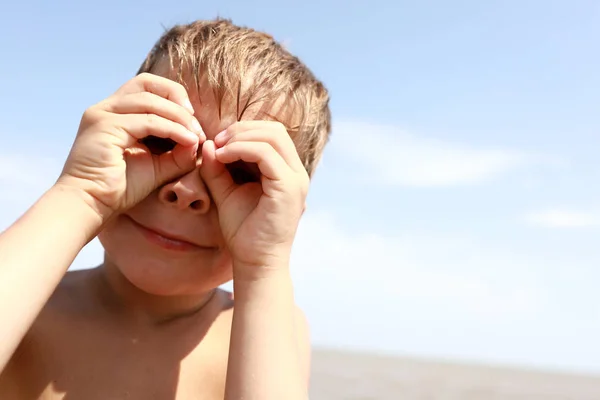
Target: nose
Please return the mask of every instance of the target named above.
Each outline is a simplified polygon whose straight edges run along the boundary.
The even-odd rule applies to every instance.
[[[204,214],[210,209],[211,203],[211,197],[201,177],[198,168],[183,176],[161,187],[158,194],[159,201],[168,206],[175,207],[181,210],[188,210],[197,214]]]

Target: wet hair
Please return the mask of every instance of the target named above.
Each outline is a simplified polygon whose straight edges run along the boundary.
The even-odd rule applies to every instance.
[[[331,116],[329,106],[329,94],[325,87],[301,61],[282,46],[271,35],[248,28],[235,25],[230,20],[217,19],[173,26],[161,36],[143,62],[138,73],[151,72],[167,57],[172,70],[177,72],[177,80],[184,84],[183,71],[191,71],[199,93],[202,85],[208,85],[215,95],[221,112],[223,102],[233,98],[238,120],[242,118],[245,111],[254,105],[275,103],[283,98],[291,109],[293,124],[283,122],[295,144],[305,168],[311,177],[321,157],[331,131]],[[277,116],[271,115],[271,119],[278,120]]]

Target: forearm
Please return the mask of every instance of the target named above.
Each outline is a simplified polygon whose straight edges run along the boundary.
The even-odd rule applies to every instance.
[[[294,302],[291,278],[286,266],[270,276],[265,276],[256,280],[236,280],[234,275],[234,288],[235,302],[229,358],[226,391],[226,400],[307,400],[307,378],[302,366],[302,358],[297,329],[296,308]]]
[[[94,236],[100,226],[100,217],[73,192],[64,188],[55,186],[41,197],[24,215],[5,231],[0,234],[0,369],[2,371],[18,345],[69,267],[79,252]]]

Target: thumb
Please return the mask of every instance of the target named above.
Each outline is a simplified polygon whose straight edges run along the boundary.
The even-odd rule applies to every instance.
[[[156,186],[157,188],[175,179],[192,171],[196,166],[198,144],[191,146],[176,145],[172,151],[162,154],[159,156],[154,155],[153,158],[155,174]]]
[[[230,174],[225,165],[217,160],[215,154],[216,148],[215,143],[211,140],[207,140],[202,147],[202,166],[200,169],[201,176],[207,186],[218,210],[219,209],[228,196],[235,190],[236,186]]]

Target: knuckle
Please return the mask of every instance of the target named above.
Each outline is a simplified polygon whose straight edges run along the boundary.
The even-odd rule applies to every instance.
[[[144,102],[149,102],[153,95],[151,92],[146,91],[142,91],[134,94],[136,95],[138,99]]]
[[[226,131],[228,135],[234,136],[240,132],[242,130],[243,126],[243,121],[237,121],[227,127],[225,130]]]
[[[140,100],[146,107],[147,108],[153,111],[156,111],[158,107],[156,96],[149,92],[142,92],[138,94],[140,96]]]
[[[273,156],[280,155],[275,146],[274,147],[271,143],[265,142],[260,142],[256,145],[259,147],[259,151],[264,154],[269,154],[269,153]]]
[[[186,89],[183,84],[172,79],[164,77],[157,76],[154,81],[160,80],[168,89],[170,91],[178,97],[184,98],[188,98],[188,94]]]
[[[102,116],[102,111],[103,106],[99,105],[96,105],[89,108],[85,110],[82,116],[82,121],[86,124],[94,124],[101,120]]]
[[[144,116],[143,121],[144,119],[144,125],[149,128],[158,125],[158,120],[155,114],[149,113],[145,113]]]
[[[167,122],[172,126],[172,131],[178,135],[176,136],[180,136],[183,137],[189,135],[189,131],[186,127],[181,124],[170,121]]]
[[[186,97],[187,97],[187,91],[183,84],[179,82],[173,80],[167,79],[167,80],[172,87],[176,89],[180,94]]]
[[[235,135],[233,135],[229,132],[227,133],[230,135],[231,135],[227,140],[227,144],[230,145],[236,143],[240,143],[242,140],[239,136]]]
[[[279,121],[268,121],[266,122],[270,123],[273,128],[279,131],[285,131],[287,135],[287,129],[283,123]]]
[[[148,72],[142,72],[132,79],[142,81],[147,81],[152,79],[154,75]]]
[[[178,137],[185,136],[187,136],[189,131],[185,126],[180,123],[169,120],[164,120],[164,130],[170,132]]]
[[[306,170],[302,170],[301,175],[301,182],[303,187],[308,188],[310,185],[310,178]]]
[[[112,112],[113,110],[113,99],[114,98],[110,97],[106,99],[105,99],[91,107],[88,109],[98,110],[96,111]]]
[[[151,75],[153,74],[147,72],[143,72],[136,76],[130,81],[132,85],[139,86],[143,88],[145,88],[149,86],[152,86],[154,81],[154,75]]]
[[[297,173],[297,177],[299,184],[299,185],[302,189],[307,191],[309,186],[310,186],[310,178],[308,172],[303,168],[298,172]]]
[[[309,189],[309,183],[304,181],[302,181],[302,182],[300,185],[300,193],[303,198],[306,197],[307,197]]]

